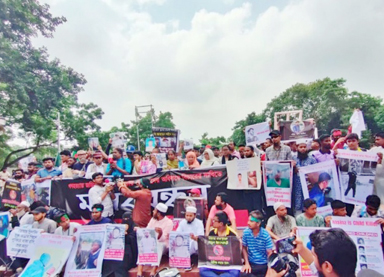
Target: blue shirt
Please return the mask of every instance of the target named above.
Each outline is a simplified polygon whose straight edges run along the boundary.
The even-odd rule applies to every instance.
[[[271,238],[269,234],[265,229],[261,227],[259,232],[257,236],[255,237],[251,229],[246,228],[243,233],[242,243],[244,247],[247,247],[248,257],[250,264],[267,264],[267,250],[273,250],[273,243]]]
[[[91,225],[106,224],[113,223],[111,219],[103,217],[100,221],[97,222],[93,220],[93,219],[86,224],[87,225]]]
[[[128,173],[131,172],[132,164],[131,166],[131,161],[127,158],[120,158],[120,159],[116,161],[117,166],[122,169],[126,170]],[[118,177],[122,177],[125,175],[116,169],[113,169],[112,174],[110,175]],[[108,164],[107,167],[106,172],[108,173],[110,169],[110,164]],[[125,164],[124,166],[124,161],[122,160],[125,160]]]
[[[50,176],[54,177],[57,176],[62,175],[62,172],[59,170],[55,168],[53,168],[49,171],[45,168],[41,169],[37,172],[37,174],[40,178],[44,178]]]

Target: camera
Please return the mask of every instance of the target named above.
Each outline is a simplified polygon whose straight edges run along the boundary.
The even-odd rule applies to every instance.
[[[293,255],[285,253],[280,254],[274,253],[272,254],[271,254],[268,260],[268,266],[274,270],[278,273],[284,270],[288,270],[284,276],[285,277],[296,277],[296,272],[299,268],[299,262]]]
[[[278,254],[284,253],[291,254],[293,249],[297,246],[293,244],[296,239],[296,236],[290,236],[292,237],[287,237],[276,241],[276,249]]]

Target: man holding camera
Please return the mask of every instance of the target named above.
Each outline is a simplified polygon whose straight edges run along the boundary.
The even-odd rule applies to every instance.
[[[92,179],[95,185],[89,190],[88,195],[91,206],[95,204],[102,204],[104,207],[102,214],[103,217],[107,217],[113,220],[114,212],[113,205],[113,201],[116,197],[114,193],[114,189],[113,185],[109,185],[104,186],[104,178],[102,173],[97,172],[92,175]]]

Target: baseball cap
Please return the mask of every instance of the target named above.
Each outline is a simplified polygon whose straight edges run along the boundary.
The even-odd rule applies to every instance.
[[[280,136],[281,135],[280,131],[276,130],[272,130],[269,134],[269,136],[276,135],[276,136]]]
[[[200,197],[201,193],[200,189],[196,188],[194,188],[190,190],[189,193],[194,194],[198,194]]]
[[[46,211],[45,207],[40,207],[42,206],[38,207],[32,211],[30,212],[33,214],[43,213],[47,213],[47,209]]]

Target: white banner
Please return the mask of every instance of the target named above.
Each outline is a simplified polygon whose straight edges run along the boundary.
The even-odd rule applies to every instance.
[[[255,158],[239,159],[235,159],[227,162],[226,165],[228,177],[228,181],[227,188],[235,190],[248,190],[248,189],[252,190],[257,189],[255,190],[260,190],[261,186],[261,176],[260,157],[253,157]]]
[[[38,229],[15,227],[8,237],[7,242],[7,256],[14,257],[24,258],[28,258],[28,259],[32,258],[35,250],[35,242],[41,234],[41,232],[44,230]]]
[[[358,260],[357,262],[356,273],[362,269],[366,269],[366,268],[374,270],[384,275],[384,269],[383,265],[384,263],[381,245],[382,239],[381,237],[382,233],[380,226],[374,222],[376,222],[377,218],[360,218],[338,217],[333,216],[331,222],[332,228],[341,228],[350,236],[357,246]]]
[[[330,204],[333,200],[337,199],[341,199],[340,192],[340,188],[336,165],[334,161],[328,161],[320,163],[299,168],[299,174],[303,192],[304,199],[309,198],[313,199],[317,205],[318,213],[324,216],[324,215],[330,211]]]
[[[127,225],[121,224],[113,224],[109,225],[108,223],[107,228],[107,233],[106,246],[104,255],[104,259],[107,260],[117,260],[122,261],[124,257],[125,241],[125,226]]]
[[[190,234],[186,233],[176,232],[171,232],[169,238],[169,263],[170,267],[184,268],[188,268],[191,267],[190,251],[189,246],[190,248]]]
[[[137,230],[138,257],[138,263],[136,264],[145,264],[149,265],[158,266],[158,260],[159,258],[158,251],[157,234],[154,229],[144,229],[142,228]]]
[[[286,207],[290,208],[291,206],[292,179],[293,175],[293,170],[292,166],[290,162],[267,161],[263,163],[264,188],[267,202],[267,206],[272,206],[276,203],[279,202],[283,203]]]
[[[58,275],[61,271],[67,260],[71,251],[73,244],[73,236],[65,236],[43,233],[36,241],[33,254],[27,265],[21,275],[21,277],[40,276],[45,277],[54,276]]]
[[[358,205],[365,205],[366,197],[373,193],[377,162],[378,157],[376,153],[359,151],[345,150],[338,150],[337,158],[339,159],[340,179],[341,188],[343,200],[347,203]]]
[[[262,122],[264,123],[260,123],[252,125],[246,126],[245,130],[246,144],[249,145],[255,145],[260,144],[266,141],[267,138],[269,138],[270,129],[269,124],[268,122]]]

